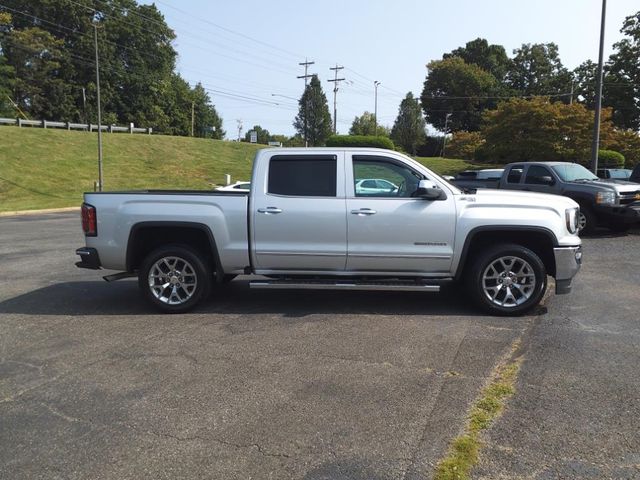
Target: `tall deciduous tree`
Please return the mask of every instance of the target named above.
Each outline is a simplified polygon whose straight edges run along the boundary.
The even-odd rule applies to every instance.
[[[395,144],[400,145],[405,151],[415,155],[418,147],[425,142],[426,136],[425,130],[426,126],[425,121],[423,117],[418,99],[414,97],[412,92],[408,92],[400,104],[398,114],[391,131],[391,137]]]
[[[636,132],[640,130],[640,10],[637,13],[626,18],[620,31],[625,37],[614,45],[614,53],[610,56],[605,94],[605,104],[613,107],[613,121],[618,126],[632,129]]]
[[[272,137],[268,130],[263,128],[259,125],[254,125],[251,130],[246,132],[244,140],[247,142],[250,142],[250,131],[256,132],[257,138],[257,144],[266,144],[271,141]]]
[[[360,116],[356,116],[353,121],[349,131],[349,135],[365,135],[363,136],[376,135],[389,136],[389,129],[377,123],[373,113],[366,111]]]
[[[511,63],[511,67],[506,77],[508,85],[515,91],[522,95],[532,96],[536,95],[549,96],[553,99],[560,99],[568,103],[569,99],[568,95],[556,97],[556,95],[566,94],[570,92],[572,77],[569,71],[563,66],[559,56],[557,44],[552,43],[545,44],[523,44],[521,48],[513,50],[515,55]]]
[[[478,38],[474,40],[466,43],[465,47],[460,47],[447,54],[442,55],[444,59],[455,57],[461,58],[468,64],[473,64],[492,74],[499,81],[503,80],[510,68],[511,62],[503,46],[501,45],[489,44],[487,40],[482,38]]]
[[[497,103],[497,98],[502,92],[501,86],[493,75],[474,64],[468,64],[460,57],[451,57],[443,60],[432,61],[427,65],[428,73],[421,96],[421,103],[427,121],[441,131],[452,132],[461,130],[470,131],[479,131],[483,111],[495,107]]]
[[[317,75],[313,75],[311,79],[299,101],[299,111],[294,121],[293,125],[297,132],[304,137],[306,132],[306,137],[310,146],[320,146],[324,145],[327,139],[332,133],[332,121],[328,106],[327,99]]]

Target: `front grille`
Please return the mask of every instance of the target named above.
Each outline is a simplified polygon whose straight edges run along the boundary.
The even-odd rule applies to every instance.
[[[635,192],[627,192],[623,194],[621,194],[620,199],[620,205],[626,205],[632,203],[636,201],[640,201],[640,190],[639,190]]]

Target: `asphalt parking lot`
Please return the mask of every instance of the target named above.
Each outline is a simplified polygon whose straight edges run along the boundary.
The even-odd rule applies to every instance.
[[[465,423],[466,412],[495,365],[520,338],[526,350],[517,392],[505,414],[487,434],[487,445],[474,477],[492,478],[615,478],[640,477],[638,348],[640,293],[640,234],[585,239],[586,263],[571,296],[551,297],[533,316],[518,318],[481,317],[454,289],[443,294],[343,292],[291,292],[249,291],[245,282],[236,280],[216,293],[204,307],[186,315],[164,316],[151,312],[140,299],[135,281],[103,282],[100,273],[75,268],[74,249],[83,244],[77,213],[0,218],[0,478],[206,478],[405,479],[431,478],[434,466]]]

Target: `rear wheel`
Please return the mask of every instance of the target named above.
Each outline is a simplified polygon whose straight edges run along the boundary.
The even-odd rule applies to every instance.
[[[492,314],[499,315],[520,315],[530,310],[538,304],[546,291],[547,283],[546,272],[543,262],[534,252],[522,246],[513,244],[505,244],[496,246],[480,254],[471,267],[467,279],[468,287],[473,298],[482,308]]]
[[[210,292],[212,275],[211,268],[201,260],[196,251],[187,246],[177,245],[171,245],[158,248],[149,254],[144,260],[139,271],[138,280],[142,293],[149,302],[161,311],[168,313],[181,313],[189,310],[199,303]]]

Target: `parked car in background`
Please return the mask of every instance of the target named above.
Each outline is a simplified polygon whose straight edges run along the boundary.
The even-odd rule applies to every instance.
[[[607,168],[603,169],[598,169],[597,176],[602,179],[623,180],[629,180],[631,175],[632,171],[631,169],[622,169]]]
[[[398,186],[390,181],[383,179],[357,179],[355,185],[355,190],[357,194],[371,195],[391,193],[398,191]]]
[[[625,181],[600,179],[590,171],[580,164],[564,162],[521,162],[507,165],[500,181],[499,188],[563,195],[572,199],[580,205],[580,230],[589,233],[598,225],[603,225],[614,231],[625,231],[632,225],[640,221],[640,185]]]
[[[640,183],[640,163],[635,166],[630,176],[629,181],[636,183]]]
[[[468,170],[460,172],[452,181],[457,187],[465,189],[472,188],[470,189],[481,188],[497,188],[504,169],[482,169],[480,170]]]
[[[218,187],[214,190],[219,191],[224,191],[239,192],[246,193],[250,191],[250,187],[251,183],[246,181],[241,181],[222,187]]]

